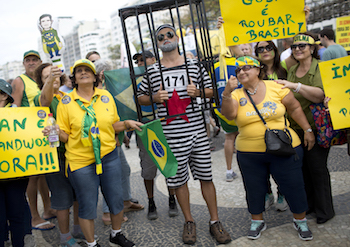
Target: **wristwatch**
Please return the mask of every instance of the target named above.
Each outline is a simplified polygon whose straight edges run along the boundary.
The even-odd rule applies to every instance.
[[[311,128],[306,129],[308,130],[304,130],[304,132],[309,132],[309,133],[313,132]]]

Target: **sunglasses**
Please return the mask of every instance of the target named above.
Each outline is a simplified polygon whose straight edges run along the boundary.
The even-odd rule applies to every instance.
[[[169,39],[173,38],[175,36],[174,32],[168,31],[170,32],[168,32],[164,35],[165,34],[159,34],[157,37],[158,41],[163,41],[165,36],[166,35]]]
[[[138,62],[143,62],[144,61],[142,57],[141,59],[136,60],[135,63],[136,64],[140,63]]]
[[[306,43],[302,43],[300,44],[295,44],[291,45],[291,49],[294,50],[296,50],[297,46],[298,47],[300,51],[301,49],[301,51],[305,49],[307,45],[311,45],[310,46],[312,45]]]
[[[235,71],[236,75],[242,70],[245,72],[248,71],[253,68],[259,68],[253,65],[243,65],[245,66],[237,67]]]
[[[268,45],[264,47],[262,46],[263,47],[258,47],[257,49],[257,53],[263,53],[265,49],[267,52],[274,50],[273,49],[273,47],[269,45]]]

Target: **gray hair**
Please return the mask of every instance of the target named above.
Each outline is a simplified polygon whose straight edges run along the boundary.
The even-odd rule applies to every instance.
[[[107,71],[112,70],[112,62],[110,60],[101,58],[101,59],[96,60],[94,63],[94,64],[96,68],[96,74],[99,74],[102,70]]]

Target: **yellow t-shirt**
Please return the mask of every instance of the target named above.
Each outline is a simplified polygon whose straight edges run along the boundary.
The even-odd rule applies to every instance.
[[[90,102],[81,97],[77,93],[75,88],[71,93],[63,97],[58,106],[57,111],[57,123],[62,130],[69,135],[68,141],[65,145],[66,151],[65,155],[67,160],[67,163],[71,171],[74,171],[89,165],[95,162],[95,158],[92,145],[91,147],[85,147],[81,141],[81,130],[82,122],[85,112],[77,103],[75,99],[80,99],[86,107],[90,105],[91,101]],[[116,105],[113,98],[109,92],[101,89],[95,88],[94,96],[98,95],[97,101],[94,103],[93,107],[95,111],[100,132],[101,152],[101,158],[113,151],[116,147],[115,132],[112,124],[120,120],[117,112]]]
[[[233,90],[232,95],[233,99],[237,101],[239,106],[237,116],[235,120],[239,130],[239,134],[236,139],[236,150],[243,152],[266,152],[266,147],[264,137],[266,128],[254,108],[254,107],[244,93],[244,88]],[[282,99],[291,91],[288,89],[282,89],[283,85],[277,83],[273,81],[264,80],[266,87],[266,92],[265,97],[262,102],[256,105],[260,113],[264,118],[267,124],[270,129],[284,129],[285,123],[284,117],[286,109],[284,105],[281,103]],[[301,144],[300,140],[296,133],[289,127],[288,128],[292,136],[292,142],[293,148]],[[288,120],[287,123],[289,125]]]

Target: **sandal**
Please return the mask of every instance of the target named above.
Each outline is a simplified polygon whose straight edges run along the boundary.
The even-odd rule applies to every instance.
[[[132,202],[130,206],[126,208],[125,206],[124,209],[124,213],[132,211],[136,211],[143,210],[144,208],[144,206],[140,204],[133,203]]]

